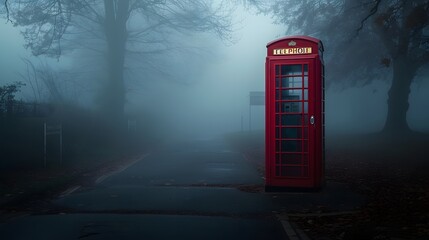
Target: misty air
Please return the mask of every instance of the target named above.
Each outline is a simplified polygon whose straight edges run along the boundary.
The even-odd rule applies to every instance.
[[[429,0],[368,1],[226,0],[102,0],[1,0],[0,5],[0,238],[5,240],[112,239],[374,239],[429,239],[429,100]]]

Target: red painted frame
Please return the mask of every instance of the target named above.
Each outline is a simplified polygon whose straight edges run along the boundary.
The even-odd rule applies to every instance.
[[[324,182],[324,100],[324,80],[323,43],[318,39],[305,36],[294,36],[278,39],[267,44],[266,71],[266,152],[265,160],[266,168],[266,190],[279,187],[282,188],[320,188]],[[314,116],[314,125],[310,124],[310,119],[301,125],[301,129],[308,127],[308,176],[282,176],[276,175],[276,167],[283,167],[283,163],[276,163],[276,125],[276,110],[275,106],[276,102],[276,77],[275,66],[284,65],[303,65],[308,63],[308,110],[307,117]],[[274,49],[289,49],[291,48],[311,48],[311,53],[286,55],[285,52],[280,52]],[[305,153],[301,153],[302,161],[300,166],[304,169],[307,165],[303,163]],[[304,81],[304,70],[302,70],[302,81]],[[299,138],[305,139],[305,134]],[[278,56],[273,54],[277,51]],[[306,113],[302,113],[304,117]],[[303,169],[300,173],[304,173]]]

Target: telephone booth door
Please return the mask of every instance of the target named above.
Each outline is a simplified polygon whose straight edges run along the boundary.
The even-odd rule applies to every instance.
[[[320,41],[305,37],[283,38],[268,45],[268,53],[266,65],[266,189],[291,188],[318,188],[322,185],[324,156],[323,149],[324,141],[323,136],[324,128],[323,107],[324,103],[323,94],[323,63],[320,55],[321,45]]]

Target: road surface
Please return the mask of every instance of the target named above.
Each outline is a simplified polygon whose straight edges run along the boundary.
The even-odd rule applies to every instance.
[[[201,140],[171,143],[147,155],[121,171],[107,176],[101,176],[95,186],[80,187],[71,193],[53,200],[50,204],[53,210],[43,214],[20,216],[0,225],[1,239],[41,239],[45,240],[56,239],[83,239],[87,240],[102,239],[188,239],[208,240],[213,239],[289,239],[275,213],[281,209],[274,196],[260,191],[243,191],[243,189],[260,189],[263,185],[263,180],[253,165],[240,153],[233,150],[218,138],[217,140]]]

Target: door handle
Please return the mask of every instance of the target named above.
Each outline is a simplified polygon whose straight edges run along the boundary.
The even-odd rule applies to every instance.
[[[313,125],[315,124],[315,119],[313,115],[310,117],[310,124]]]

